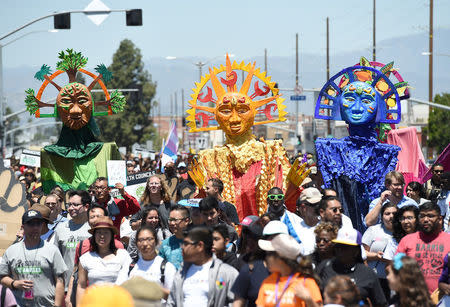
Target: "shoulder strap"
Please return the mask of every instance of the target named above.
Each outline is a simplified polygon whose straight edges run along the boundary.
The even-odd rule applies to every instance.
[[[135,266],[137,262],[137,259],[133,259],[133,260],[130,264],[128,272],[128,277]]]
[[[165,270],[167,262],[166,258],[165,260],[164,258],[162,262],[161,261],[160,272],[160,276],[161,274],[160,281],[163,286],[164,285],[165,279]]]
[[[6,290],[7,290],[6,286],[2,285],[1,296],[1,301],[0,306],[4,306],[5,301],[6,297]]]

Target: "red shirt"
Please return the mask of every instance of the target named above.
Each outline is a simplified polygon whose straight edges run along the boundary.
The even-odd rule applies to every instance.
[[[91,246],[89,238],[84,240],[81,243],[82,245],[81,250],[81,254],[78,252],[80,252],[80,242],[77,244],[76,249],[75,257],[74,262],[75,265],[78,265],[79,259],[83,254],[90,251],[91,250]],[[114,239],[115,244],[116,248],[120,249],[124,249],[124,247],[122,243],[118,240]]]
[[[428,235],[419,231],[405,236],[400,242],[397,249],[397,253],[404,253],[408,256],[416,259],[423,274],[428,287],[429,292],[432,293],[438,286],[438,281],[443,269],[444,258],[446,254],[450,252],[450,234],[441,231],[438,235]]]
[[[126,216],[132,215],[140,211],[140,206],[138,201],[132,196],[125,192],[123,196],[124,199],[120,199],[116,198],[113,199],[120,211],[120,214],[116,215],[112,217],[114,226],[116,227],[118,231],[118,235],[115,236],[116,239],[120,239],[120,227],[123,217],[128,217]],[[99,203],[100,205],[107,206],[107,204],[103,203]]]

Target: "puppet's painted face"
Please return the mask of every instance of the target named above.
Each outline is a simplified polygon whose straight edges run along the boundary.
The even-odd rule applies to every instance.
[[[342,92],[340,100],[340,107],[342,119],[349,124],[358,125],[369,123],[374,121],[377,113],[377,102],[380,98],[378,93],[367,83],[356,81],[345,86]]]
[[[61,119],[64,125],[73,130],[78,130],[88,123],[92,114],[92,98],[88,89],[85,85],[78,83],[70,83],[61,89],[56,100],[58,112]]]
[[[236,136],[244,134],[246,131],[250,130],[254,123],[255,112],[250,103],[251,102],[249,97],[240,93],[233,92],[231,93],[226,93],[223,98],[218,101],[216,109],[216,118],[220,128],[224,131],[227,136]]]

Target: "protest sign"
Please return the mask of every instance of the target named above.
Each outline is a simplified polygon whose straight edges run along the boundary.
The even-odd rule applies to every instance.
[[[20,164],[22,165],[34,167],[40,167],[40,153],[39,151],[23,150],[21,155],[20,156]]]
[[[126,161],[122,160],[108,160],[107,163],[107,168],[108,184],[109,186],[113,186],[117,183],[122,183],[125,187],[126,185],[127,178],[126,169]]]
[[[125,191],[132,196],[138,200],[140,200],[144,192],[148,178],[155,174],[155,172],[153,171],[147,171],[143,172],[140,172],[128,175],[126,179],[126,184]],[[120,195],[119,194],[118,190],[112,190],[110,194],[114,197],[118,197]]]

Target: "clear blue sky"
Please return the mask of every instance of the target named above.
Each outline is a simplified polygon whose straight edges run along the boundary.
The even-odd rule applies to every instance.
[[[5,67],[15,67],[25,65],[39,66],[46,63],[54,67],[58,50],[72,48],[82,51],[95,66],[99,61],[109,65],[113,54],[122,39],[129,38],[141,49],[145,60],[154,57],[171,55],[178,56],[199,56],[208,59],[227,52],[236,54],[236,59],[262,55],[264,48],[268,49],[269,55],[278,56],[292,55],[295,51],[295,33],[299,33],[301,51],[307,53],[325,54],[326,17],[330,17],[330,34],[331,54],[372,47],[372,0],[363,0],[327,1],[323,0],[309,1],[292,0],[288,1],[245,0],[213,1],[187,1],[183,0],[161,1],[138,0],[134,1],[102,0],[110,9],[131,8],[143,8],[143,27],[125,27],[125,13],[112,13],[100,26],[96,26],[82,14],[72,14],[72,29],[56,33],[37,33],[31,34],[3,48],[3,63]],[[389,38],[424,32],[428,30],[429,12],[427,0],[377,0],[377,41]],[[84,9],[92,0],[66,1],[2,0],[0,17],[0,35],[5,34],[33,19],[57,11]],[[442,0],[435,0],[434,28],[450,28],[450,1]],[[53,18],[39,22],[0,42],[5,45],[9,40],[31,31],[53,29]]]

